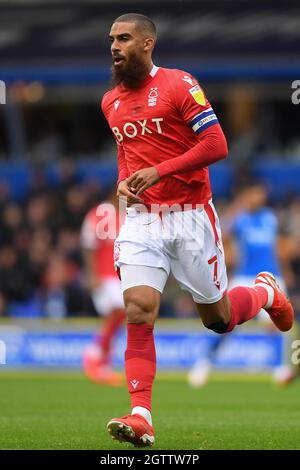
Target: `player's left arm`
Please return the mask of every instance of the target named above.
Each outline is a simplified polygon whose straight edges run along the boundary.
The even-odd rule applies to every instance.
[[[127,179],[128,185],[135,189],[136,195],[140,195],[144,191],[158,182],[161,178],[175,174],[187,172],[204,168],[214,163],[227,157],[228,153],[228,149],[226,139],[216,116],[210,104],[206,98],[203,91],[197,81],[190,76],[190,81],[182,79],[189,76],[183,74],[177,78],[173,93],[173,97],[176,107],[182,118],[186,123],[194,131],[198,138],[198,143],[186,152],[177,157],[169,159],[155,166],[137,171]]]
[[[182,118],[197,136],[198,143],[183,154],[179,156],[165,161],[155,166],[161,178],[165,176],[201,169],[227,157],[228,153],[227,142],[217,117],[198,82],[191,76],[182,74],[183,76],[179,75],[176,81],[173,93],[173,97],[176,107]]]

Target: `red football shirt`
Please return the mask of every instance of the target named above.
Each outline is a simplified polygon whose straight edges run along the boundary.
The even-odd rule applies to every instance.
[[[180,70],[154,67],[138,89],[128,89],[122,84],[107,92],[102,99],[102,109],[116,140],[118,147],[119,180],[124,179],[138,170],[156,165],[183,154],[196,145],[201,137],[201,133],[210,127],[215,125],[219,126],[217,118],[197,81],[190,74]],[[212,197],[208,169],[208,167],[165,176],[155,185],[144,192],[141,196],[146,205],[155,204],[191,204],[206,203]]]

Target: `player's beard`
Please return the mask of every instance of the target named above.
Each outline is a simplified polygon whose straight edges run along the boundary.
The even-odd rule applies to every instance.
[[[116,86],[121,83],[127,87],[133,89],[138,88],[140,84],[148,74],[148,70],[145,64],[139,57],[136,53],[132,53],[127,59],[127,63],[125,67],[120,69],[113,64],[111,69],[112,73],[112,85]]]

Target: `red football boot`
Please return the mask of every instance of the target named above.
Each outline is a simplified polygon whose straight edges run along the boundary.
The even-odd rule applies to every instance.
[[[113,440],[117,440],[121,442],[128,442],[132,443],[136,447],[142,447],[153,446],[154,442],[154,429],[148,422],[145,418],[138,414],[132,414],[134,415],[129,415],[119,418],[114,418],[109,421],[107,425],[107,430],[111,435]]]
[[[290,302],[286,296],[279,287],[273,274],[268,272],[260,272],[256,277],[255,284],[265,284],[272,287],[274,291],[274,299],[271,307],[264,308],[269,315],[271,319],[275,325],[280,331],[285,332],[291,329],[293,325],[294,319],[294,311],[292,306]]]

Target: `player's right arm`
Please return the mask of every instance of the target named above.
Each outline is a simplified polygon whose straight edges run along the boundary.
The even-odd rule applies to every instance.
[[[118,174],[117,187],[118,187],[120,182],[126,180],[126,179],[129,175],[124,150],[122,145],[118,144],[117,145],[117,150],[118,170]]]
[[[130,188],[129,183],[128,185],[127,179],[129,175],[124,149],[122,145],[117,142],[117,153],[118,169],[117,192],[117,196],[121,198],[126,198],[127,205],[130,205],[138,203],[143,203],[144,201],[133,192],[133,188]],[[109,92],[103,96],[101,104],[101,108],[104,115],[108,122],[108,119],[106,113],[106,98]]]
[[[117,192],[117,196],[120,197],[127,198],[128,205],[136,203],[143,203],[143,200],[135,194],[133,188],[130,188],[127,180],[128,176],[128,171],[123,146],[117,144],[118,152],[118,171]]]

